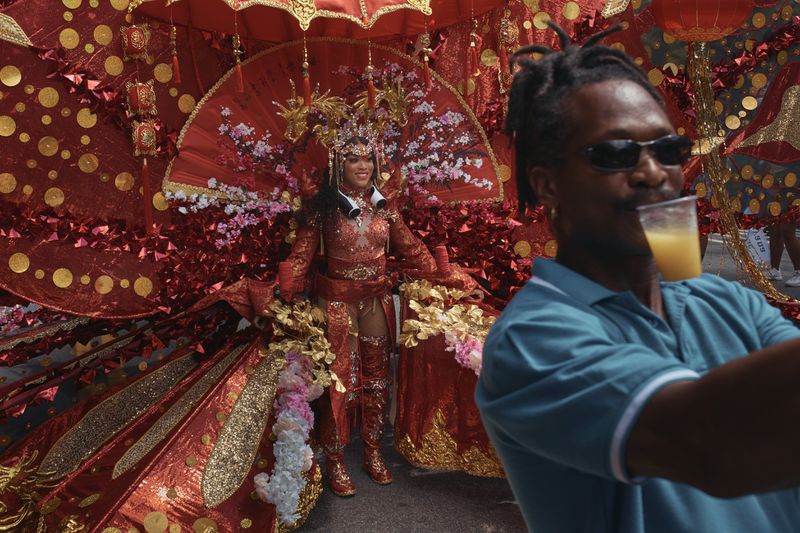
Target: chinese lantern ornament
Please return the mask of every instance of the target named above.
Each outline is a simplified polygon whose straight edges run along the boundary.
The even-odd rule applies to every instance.
[[[153,122],[146,120],[141,122],[133,121],[132,138],[135,156],[154,156],[157,152],[157,131]]]
[[[126,92],[129,115],[157,115],[156,102],[156,97],[154,89],[154,81],[150,80],[147,82],[126,82]]]
[[[120,28],[122,43],[123,59],[127,61],[130,60],[147,60],[147,49],[150,38],[150,31],[147,24],[138,25],[124,26]]]
[[[679,40],[691,42],[701,42],[718,40],[736,31],[748,18],[754,6],[754,0],[653,0],[650,6],[651,12],[658,26],[666,33]]]

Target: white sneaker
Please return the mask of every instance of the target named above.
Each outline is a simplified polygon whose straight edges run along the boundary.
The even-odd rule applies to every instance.
[[[786,279],[785,285],[788,287],[800,287],[800,271],[796,270],[795,270],[793,275],[787,280]]]
[[[775,268],[771,268],[765,271],[764,274],[767,280],[775,281],[779,281],[783,279],[781,271]]]

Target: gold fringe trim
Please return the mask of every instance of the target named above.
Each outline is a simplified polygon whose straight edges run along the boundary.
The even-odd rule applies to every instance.
[[[5,342],[0,344],[0,351],[6,351],[11,349],[20,344],[29,344],[46,336],[62,331],[70,331],[80,325],[87,323],[90,319],[87,317],[78,317],[52,325],[41,327],[35,334],[28,336],[22,335],[12,338]]]
[[[298,520],[289,525],[283,525],[276,521],[276,533],[288,533],[299,528],[304,524],[317,502],[323,490],[321,469],[316,462],[312,473],[308,472],[303,475],[307,477],[307,482],[303,490],[301,491],[297,509],[299,516]]]
[[[605,5],[600,14],[605,18],[609,18],[613,16],[617,15],[625,11],[629,4],[630,0],[607,0]]]
[[[481,451],[476,446],[459,455],[457,443],[447,431],[444,416],[439,408],[434,413],[432,429],[423,436],[421,448],[416,448],[408,435],[404,436],[400,442],[396,441],[395,446],[406,459],[416,467],[435,470],[462,471],[473,476],[504,478],[505,474],[499,459],[492,447],[488,456]]]
[[[0,39],[22,46],[29,47],[33,46],[32,42],[21,27],[19,25],[11,16],[0,13]]]
[[[152,425],[138,441],[131,446],[115,465],[111,479],[115,479],[133,467],[170,433],[186,416],[196,405],[207,391],[213,386],[222,374],[247,346],[242,345],[234,349],[199,380],[163,415]]]
[[[41,474],[52,473],[52,479],[58,479],[68,474],[77,468],[107,441],[136,419],[161,398],[182,378],[192,370],[197,364],[192,355],[189,354],[158,369],[108,398],[87,412],[76,425],[71,428],[55,443],[41,463],[38,470]]]
[[[755,285],[767,296],[778,301],[792,301],[792,298],[778,291],[773,284],[769,281],[750,255],[747,249],[734,216],[735,211],[726,187],[728,178],[718,150],[714,149],[704,156],[703,166],[709,177],[711,189],[718,202],[720,215],[720,223],[723,229],[722,235],[726,245],[740,270],[749,274]],[[715,137],[720,129],[714,105],[715,100],[709,74],[711,72],[710,49],[707,42],[692,42],[689,47],[687,70],[696,95],[697,130],[701,138],[710,139]],[[723,152],[725,147],[721,145]]]
[[[228,499],[243,483],[252,467],[271,412],[276,391],[278,374],[286,362],[283,358],[268,356],[258,366],[243,389],[222,429],[211,453],[202,477],[202,493],[206,507],[214,508]]]

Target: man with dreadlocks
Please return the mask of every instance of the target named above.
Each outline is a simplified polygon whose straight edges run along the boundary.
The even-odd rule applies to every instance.
[[[476,397],[486,428],[502,461],[529,528],[536,533],[592,532],[637,533],[669,532],[782,533],[800,531],[800,506],[796,486],[800,480],[800,404],[798,392],[800,381],[800,332],[758,293],[710,275],[679,282],[660,282],[636,213],[635,207],[677,197],[682,185],[681,165],[689,156],[690,141],[676,134],[663,109],[662,100],[639,68],[624,53],[595,43],[610,32],[599,34],[580,48],[571,44],[565,32],[553,25],[560,37],[562,52],[534,46],[518,51],[513,60],[518,64],[510,98],[507,131],[515,138],[520,208],[543,203],[559,245],[555,261],[536,259],[531,280],[508,305],[487,338]],[[544,54],[537,62],[523,57],[532,51]]]

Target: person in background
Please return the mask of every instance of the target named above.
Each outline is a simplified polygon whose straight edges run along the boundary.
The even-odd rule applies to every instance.
[[[779,281],[783,280],[783,275],[780,268],[784,247],[785,247],[794,269],[794,273],[785,282],[786,287],[800,287],[800,242],[796,237],[797,221],[775,223],[768,228],[769,240],[770,262],[771,268],[765,272],[765,276],[768,280],[775,281]]]

